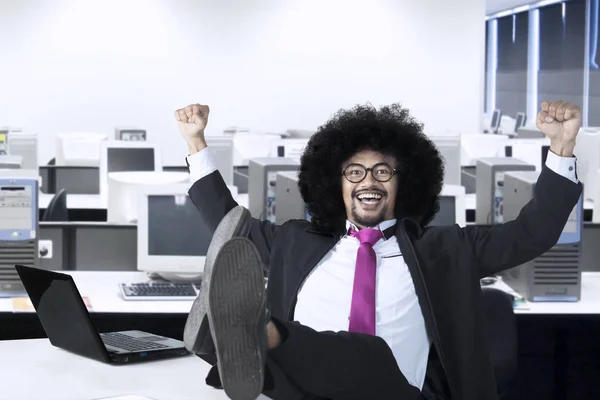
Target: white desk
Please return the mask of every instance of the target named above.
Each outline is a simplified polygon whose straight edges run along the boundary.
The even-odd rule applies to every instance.
[[[127,301],[123,300],[119,290],[119,284],[129,282],[144,282],[149,280],[144,272],[90,271],[59,271],[72,275],[81,295],[88,298],[92,306],[91,312],[106,313],[151,313],[155,314],[164,313],[176,313],[187,314],[191,308],[192,301]],[[515,313],[520,314],[600,314],[600,272],[584,272],[582,280],[582,292],[581,301],[569,303],[539,302],[527,304],[528,309],[515,309]],[[12,299],[0,299],[0,312],[13,312],[13,306]],[[496,287],[511,293],[515,292],[507,285],[502,281],[488,287]]]
[[[105,210],[107,207],[107,201],[102,199],[100,195],[68,194],[67,197],[67,208],[72,209],[96,209]],[[472,194],[465,195],[465,206],[466,210],[476,210],[476,194]],[[55,194],[47,194],[40,192],[39,195],[39,208],[45,209]],[[246,194],[238,194],[236,200],[240,206],[248,208],[248,204],[249,200],[247,192]],[[590,200],[584,200],[584,209],[589,210],[593,210],[594,206]]]
[[[67,194],[67,209],[107,209],[107,202],[104,198],[103,200],[100,195],[78,194]],[[48,194],[39,192],[38,203],[38,207],[41,209],[45,209],[54,196],[54,194]]]
[[[52,346],[47,339],[24,340],[0,341],[0,380],[3,384],[0,393],[0,400],[89,400],[130,394],[144,396],[156,400],[227,400],[224,392],[208,386],[203,382],[211,366],[196,356],[119,366],[115,366],[78,356]],[[264,395],[259,399],[268,399]]]
[[[128,272],[96,271],[58,271],[72,275],[81,295],[88,298],[92,306],[91,312],[106,313],[181,313],[188,314],[193,301],[180,301],[176,300],[164,301],[124,301],[120,293],[119,288],[119,283],[136,282],[142,282],[149,281],[145,273],[136,271]],[[13,299],[0,299],[0,312],[13,312]]]
[[[575,315],[592,314],[600,314],[600,272],[584,272],[582,278],[582,283],[581,300],[577,302],[526,302],[525,309],[515,308],[515,314],[571,314]],[[512,294],[516,292],[505,283],[499,281],[498,283],[488,286],[498,288]]]
[[[466,194],[465,199],[465,208],[468,210],[476,210],[476,194],[474,193],[469,193],[471,194]],[[593,210],[594,208],[594,203],[588,199],[589,200],[584,200],[584,209],[587,210]]]
[[[107,200],[102,198],[101,195],[73,194],[67,194],[67,209],[94,209],[105,210],[107,207]],[[54,194],[48,194],[39,192],[38,205],[39,209],[45,209],[54,196]],[[248,194],[240,194],[236,197],[236,201],[241,205],[248,208]]]

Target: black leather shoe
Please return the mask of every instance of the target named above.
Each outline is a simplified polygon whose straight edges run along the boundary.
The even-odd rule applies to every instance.
[[[233,238],[224,245],[219,253],[213,267],[208,296],[208,317],[210,330],[216,351],[217,365],[222,386],[227,396],[233,400],[254,400],[262,393],[265,376],[265,368],[268,336],[267,331],[268,312],[266,306],[266,293],[263,272],[263,265],[259,252],[252,242],[245,238]]]
[[[222,219],[214,233],[207,252],[202,280],[199,293],[192,306],[188,316],[184,330],[183,338],[184,344],[187,350],[196,354],[206,355],[207,354],[214,354],[214,345],[211,337],[207,319],[209,286],[212,278],[215,261],[224,244],[231,239],[235,237],[247,237],[250,231],[252,220],[250,212],[245,208],[241,206],[237,206],[228,212],[228,214]]]

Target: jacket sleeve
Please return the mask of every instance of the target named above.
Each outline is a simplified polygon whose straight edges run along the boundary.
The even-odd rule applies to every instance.
[[[520,265],[541,255],[553,247],[557,242],[572,210],[576,205],[583,191],[582,183],[575,183],[544,166],[535,186],[533,198],[525,205],[515,220],[502,224],[487,227],[469,226],[463,228],[462,232],[472,247],[473,252],[478,261],[481,276],[488,276]]]
[[[191,187],[188,193],[192,201],[213,233],[222,219],[232,209],[238,205],[231,195],[231,193],[224,181],[219,171],[215,171],[196,181]],[[278,226],[268,221],[263,221],[253,218],[249,239],[253,242],[259,251],[265,265],[269,266],[269,258],[273,242],[278,229]]]

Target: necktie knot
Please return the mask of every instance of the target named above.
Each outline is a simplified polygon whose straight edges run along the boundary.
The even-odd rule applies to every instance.
[[[361,244],[366,243],[372,246],[384,237],[382,232],[378,229],[370,228],[364,228],[358,231],[350,227],[349,234],[350,236],[358,238]]]

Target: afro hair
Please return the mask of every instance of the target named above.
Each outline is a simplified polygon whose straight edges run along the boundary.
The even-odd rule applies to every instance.
[[[356,106],[348,110],[339,110],[332,118],[319,128],[309,141],[302,156],[298,183],[300,192],[310,214],[312,224],[322,229],[333,230],[343,229],[347,217],[342,194],[341,180],[342,164],[359,151],[368,150],[376,151],[395,158],[397,162],[398,191],[396,199],[395,214],[398,219],[407,216],[415,219],[424,227],[428,225],[439,210],[439,200],[443,184],[444,172],[443,160],[436,146],[423,132],[423,125],[415,120],[406,108],[397,103],[377,109],[370,104]]]

